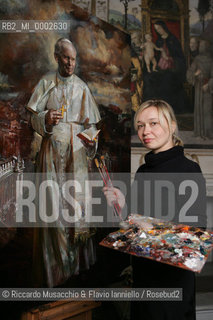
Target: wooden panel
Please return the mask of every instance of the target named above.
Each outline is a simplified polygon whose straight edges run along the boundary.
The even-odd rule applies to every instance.
[[[22,320],[38,320],[36,319],[43,320],[70,320],[68,319],[75,320],[91,320],[92,318],[92,312],[91,310],[101,305],[101,303],[92,301],[91,302],[85,301],[57,301],[55,302],[46,304],[39,307],[31,310],[26,313],[24,313],[21,319]]]

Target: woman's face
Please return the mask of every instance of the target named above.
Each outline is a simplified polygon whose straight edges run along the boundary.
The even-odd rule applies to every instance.
[[[172,133],[170,131],[167,121],[164,116],[161,123],[160,123],[158,111],[156,107],[150,106],[141,112],[138,116],[137,120],[138,132],[138,136],[141,141],[145,147],[151,150],[155,153],[168,150],[174,146],[172,138],[172,134],[175,130],[175,122],[172,126]]]
[[[166,34],[166,32],[161,25],[155,24],[154,23],[154,27],[157,32],[162,36],[162,35]]]

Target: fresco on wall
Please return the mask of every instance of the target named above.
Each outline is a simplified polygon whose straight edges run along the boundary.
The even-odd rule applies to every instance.
[[[195,137],[200,137],[203,141],[213,139],[213,101],[212,97],[213,81],[213,50],[212,33],[213,29],[212,4],[210,0],[207,6],[203,7],[204,3],[202,1],[194,0],[190,0],[190,7],[191,11],[190,18],[190,40],[189,42],[190,58],[187,74],[187,80],[191,87],[191,101],[194,107],[193,131]]]
[[[92,10],[91,6],[92,2],[91,0],[72,0],[71,2],[84,10],[89,11],[87,12],[91,13],[91,8]]]
[[[143,64],[143,72],[144,90],[143,99],[144,101],[152,98],[159,98],[163,99],[172,105],[176,114],[187,112],[187,104],[186,99],[184,96],[184,91],[183,84],[185,80],[186,70],[186,59],[184,55],[178,35],[179,31],[178,25],[175,23],[170,23],[160,20],[153,19],[151,22],[151,33],[148,37],[148,34],[145,35],[146,39],[144,43],[143,52],[144,63]],[[151,59],[154,57],[155,61]]]
[[[140,30],[141,28],[141,0],[120,1],[116,1],[110,0],[109,7],[109,23],[112,24],[121,29],[129,31],[134,30]],[[125,5],[125,3],[126,5],[127,14],[125,18]],[[125,25],[125,20],[126,18],[126,28]]]
[[[136,32],[132,35],[132,45],[140,58],[142,66],[142,80],[143,84],[142,101],[153,98],[160,98],[169,102],[174,108],[179,124],[180,134],[186,144],[191,145],[212,145],[213,131],[213,118],[211,93],[212,87],[212,69],[213,45],[211,36],[213,27],[212,18],[212,4],[209,0],[209,7],[205,14],[201,15],[202,5],[202,1],[195,0],[187,1],[150,1],[148,12],[142,1],[142,21],[144,21],[142,28],[142,33],[135,36]],[[188,12],[189,7],[189,19],[185,13]],[[206,40],[205,44],[200,40]]]
[[[141,30],[141,0],[70,0],[72,3],[93,14],[99,18],[110,23],[120,29],[129,31],[130,30]]]
[[[95,15],[97,17],[102,20],[107,21],[109,20],[109,0],[72,0],[71,2],[81,8],[87,11],[91,14]]]
[[[212,33],[213,25],[212,15],[213,9],[213,4],[211,0],[203,2],[198,0],[183,0],[179,1],[173,0],[149,1],[147,3],[140,0],[122,1],[111,1],[109,3],[108,21],[119,29],[124,30],[131,35],[131,52],[132,57],[131,61],[132,69],[131,81],[132,103],[132,117],[137,109],[141,102],[153,97],[162,98],[172,104],[176,114],[182,136],[188,144],[206,144],[211,143],[213,133],[212,124],[213,118],[211,96],[210,92],[211,80],[211,72],[209,67],[213,53]],[[206,70],[199,76],[192,77],[193,72],[190,68],[194,59],[199,53],[200,39],[207,41],[205,52],[201,54],[202,65]],[[156,31],[156,22],[159,22],[165,33],[169,35],[167,40],[164,42],[162,36]],[[205,92],[199,89],[202,84],[199,79],[201,76],[210,81],[207,89],[206,83],[203,83]],[[156,45],[153,50],[148,53],[146,48]],[[153,63],[149,57],[154,55]],[[195,62],[191,69],[196,69]],[[82,6],[84,1],[78,0]],[[147,41],[146,37],[151,37],[151,40]],[[97,1],[92,2],[97,5]],[[146,63],[146,60],[151,62]]]
[[[199,37],[205,29],[209,27],[207,26],[212,23],[212,12],[213,4],[211,0],[207,1],[203,1],[205,2],[204,7],[202,5],[202,1],[196,0],[189,0],[190,18],[189,23],[190,21],[190,36],[195,36]],[[201,11],[202,9],[202,13],[200,16]]]

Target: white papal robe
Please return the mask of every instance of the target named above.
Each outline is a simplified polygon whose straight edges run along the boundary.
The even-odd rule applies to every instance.
[[[72,173],[72,179],[76,180],[81,186],[81,192],[75,192],[74,196],[79,205],[76,209],[79,219],[86,215],[84,200],[85,199],[84,182],[88,177],[88,160],[87,156],[94,156],[96,148],[93,148],[92,152],[88,152],[77,135],[85,129],[84,123],[87,119],[88,124],[95,127],[95,125],[100,119],[100,115],[95,101],[87,85],[78,77],[74,74],[69,77],[61,77],[58,72],[52,72],[45,75],[39,82],[35,89],[26,108],[32,113],[31,118],[32,126],[36,132],[42,136],[42,141],[40,150],[38,156],[36,168],[38,185],[41,180],[47,179],[58,183],[60,191],[63,184],[67,178],[68,174]],[[94,263],[94,255],[91,234],[88,229],[82,230],[64,227],[59,219],[55,224],[55,227],[36,228],[34,235],[34,275],[35,285],[40,286],[46,285],[52,287],[61,284],[72,275],[79,272],[79,250],[84,258],[84,268],[88,269],[90,264]],[[49,109],[59,110],[63,107],[64,109],[63,116],[58,125],[53,126],[51,132],[47,131],[45,125],[45,116]],[[59,205],[59,211],[67,206],[66,202],[60,194]],[[55,198],[54,193],[50,192],[47,196],[47,212],[48,210],[48,199],[54,204]]]

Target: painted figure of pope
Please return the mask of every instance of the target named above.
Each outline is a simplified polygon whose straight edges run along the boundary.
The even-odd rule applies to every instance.
[[[64,181],[70,173],[80,187],[80,192],[74,192],[74,197],[78,205],[73,213],[78,215],[79,219],[84,218],[87,213],[85,209],[85,197],[84,182],[88,176],[88,157],[92,158],[95,154],[97,147],[97,142],[85,145],[77,135],[89,126],[95,130],[100,117],[96,103],[87,85],[77,76],[74,73],[76,62],[76,50],[72,42],[65,38],[61,38],[56,42],[54,56],[58,66],[58,70],[47,74],[41,79],[35,88],[27,107],[31,114],[31,121],[33,129],[42,137],[41,147],[38,156],[36,168],[36,172],[39,173],[39,179],[57,182],[60,191]],[[46,226],[45,228],[36,228],[34,235],[34,282],[36,286],[47,286],[52,287],[60,284],[64,282],[74,274],[78,274],[81,269],[88,269],[90,264],[94,262],[94,251],[91,230],[84,228],[83,230],[76,228],[68,228],[61,225],[60,218],[54,228]],[[51,203],[51,207],[55,208],[56,214],[61,213],[61,209],[66,207],[67,203],[63,197],[59,196],[57,201],[57,191],[54,195],[54,182],[51,191],[47,196],[47,206],[42,208],[48,212],[48,198]],[[80,254],[84,259],[79,259]]]

